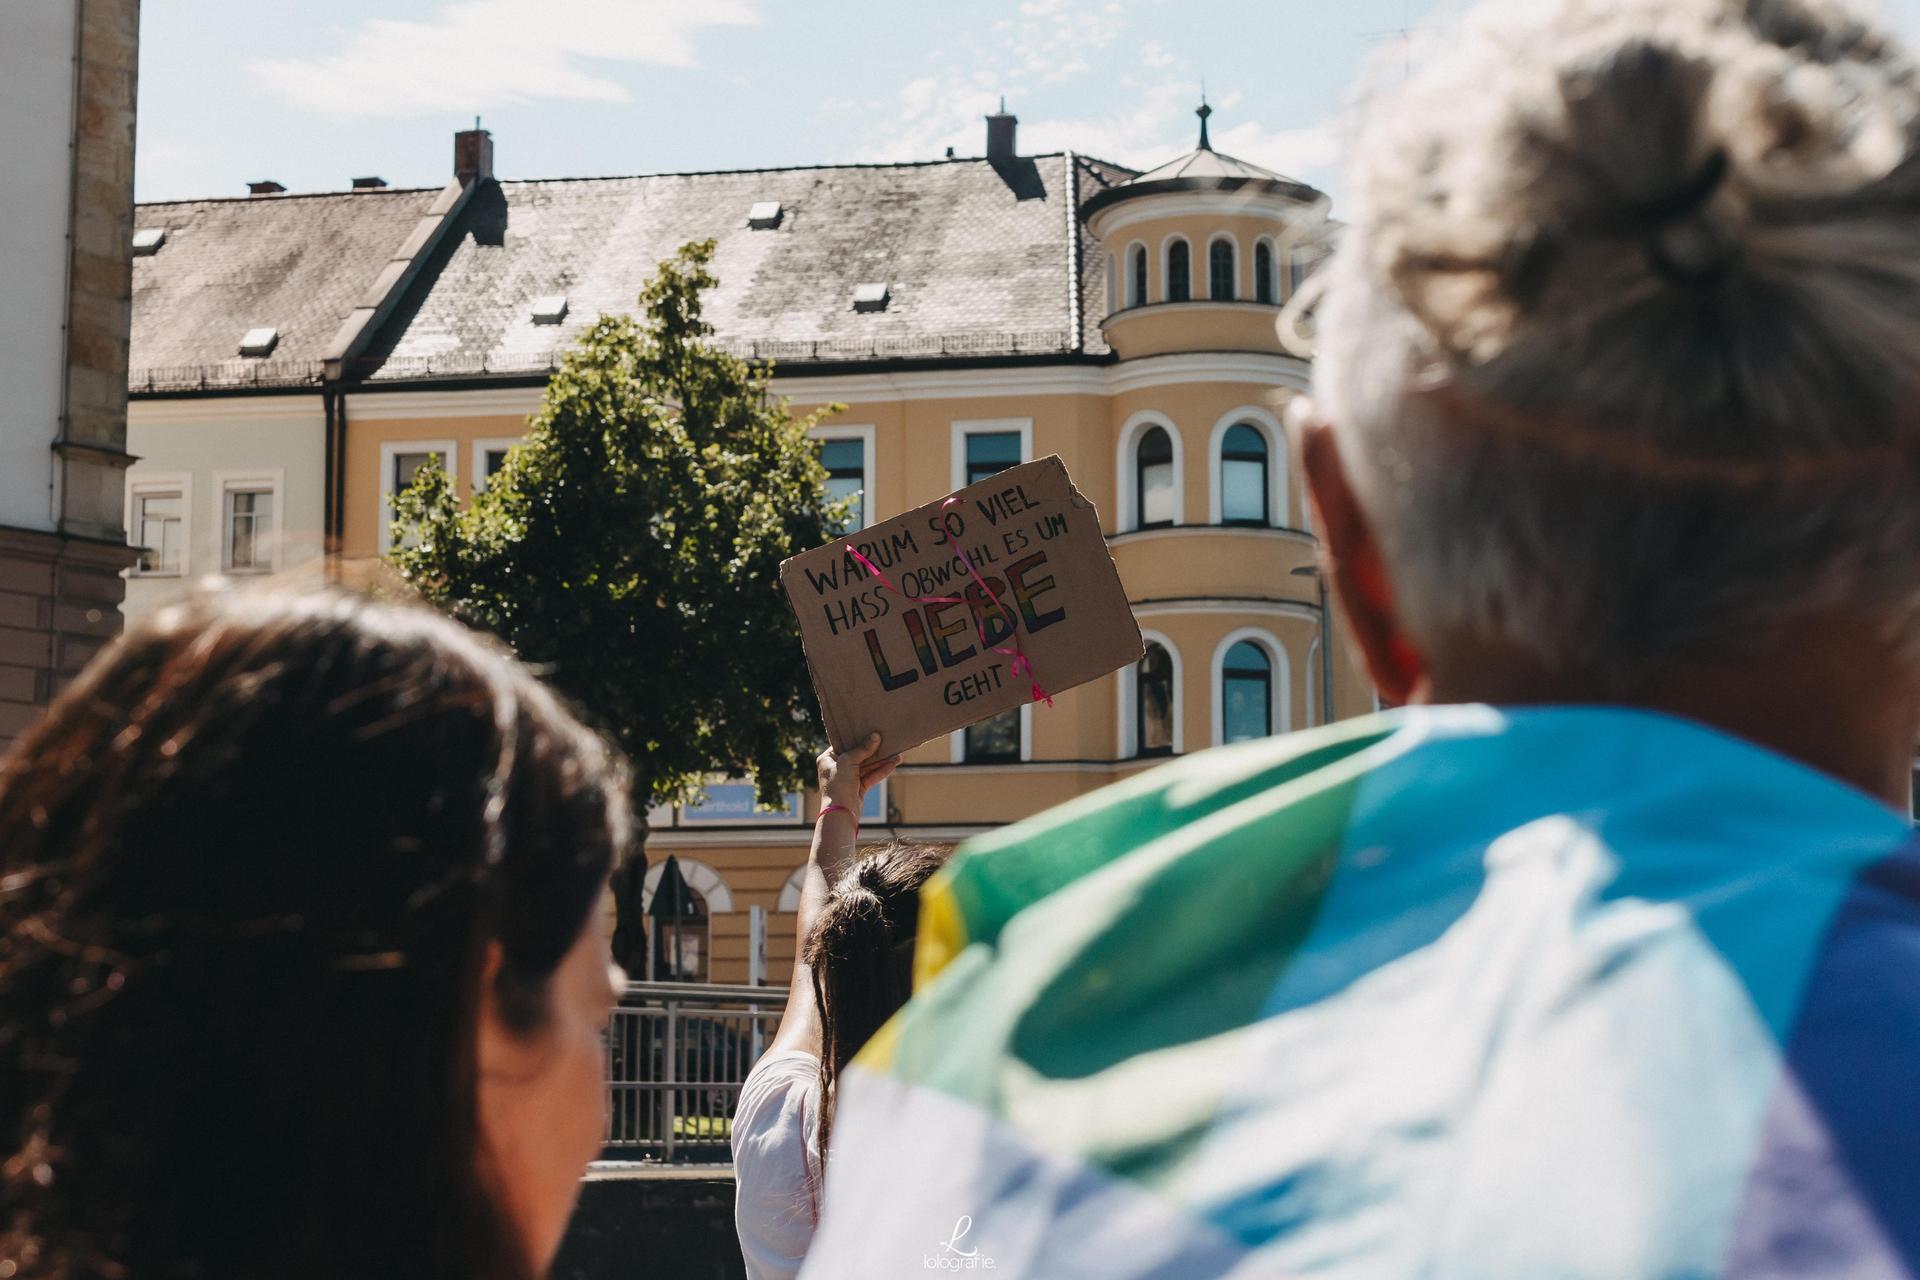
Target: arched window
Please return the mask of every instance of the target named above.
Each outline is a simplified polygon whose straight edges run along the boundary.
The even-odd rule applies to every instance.
[[[1249,640],[1241,640],[1228,650],[1221,671],[1221,736],[1226,744],[1270,736],[1273,731],[1273,676],[1271,660],[1261,646]]]
[[[709,917],[706,901],[682,873],[677,858],[670,856],[660,865],[660,873],[646,908],[651,938],[647,979],[657,981],[705,982],[709,980]]]
[[[1176,239],[1169,244],[1167,251],[1167,277],[1166,298],[1172,302],[1182,302],[1191,300],[1191,274],[1190,247],[1184,239]]]
[[[1289,297],[1298,292],[1310,275],[1318,260],[1314,250],[1306,246],[1293,246],[1288,253],[1288,293]]]
[[[1222,440],[1220,460],[1221,518],[1223,523],[1266,526],[1271,522],[1268,442],[1259,428],[1246,423],[1237,423],[1229,428]]]
[[[1229,239],[1217,238],[1209,246],[1208,254],[1209,268],[1209,298],[1232,301],[1236,296],[1236,270],[1234,245]]]
[[[1128,306],[1137,306],[1145,304],[1148,298],[1148,251],[1145,245],[1136,245],[1132,248],[1129,281]]]
[[[1106,261],[1107,312],[1111,313],[1121,308],[1121,300],[1118,290],[1118,270],[1116,256],[1109,254]]]
[[[1149,427],[1140,437],[1136,450],[1136,480],[1135,507],[1140,528],[1164,527],[1174,523],[1175,512],[1174,454],[1171,437],[1165,429],[1157,425]]]
[[[1145,756],[1172,754],[1174,747],[1174,665],[1166,649],[1157,643],[1149,643],[1135,670],[1135,740],[1138,755]]]
[[[783,884],[776,901],[775,911],[782,913],[797,912],[803,890],[807,869],[807,865],[803,864],[792,872]]]
[[[1277,300],[1272,245],[1263,239],[1256,244],[1254,267],[1256,302],[1273,305]]]

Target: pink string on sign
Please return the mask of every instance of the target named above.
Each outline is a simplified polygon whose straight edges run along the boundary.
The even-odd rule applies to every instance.
[[[983,648],[1011,659],[1011,668],[1015,678],[1029,678],[1032,700],[1053,707],[1052,697],[1037,681],[1036,674],[1021,644],[1017,618],[977,570],[949,522],[950,508],[958,502],[958,497],[949,497],[942,505],[942,525],[956,556],[969,575],[1008,623],[1012,646],[992,646],[988,640],[983,620],[976,614],[976,628]],[[890,580],[879,567],[848,542],[844,550],[885,588],[914,604],[965,604],[965,596],[909,596]]]

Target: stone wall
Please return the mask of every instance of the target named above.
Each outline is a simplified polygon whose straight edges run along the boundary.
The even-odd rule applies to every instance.
[[[67,349],[66,415],[56,452],[61,473],[60,530],[73,536],[122,542],[124,497],[128,349],[131,312],[131,256],[139,0],[80,0],[78,91],[75,122]]]
[[[120,573],[127,561],[126,548],[118,543],[72,539],[47,533],[0,528],[0,747],[11,741],[36,719],[47,702],[120,630],[119,604],[125,585]]]
[[[64,413],[45,472],[54,498],[54,531],[0,526],[0,748],[18,736],[65,683],[121,628],[122,571],[133,559],[123,530],[127,385],[139,0],[78,0],[77,73],[69,218]]]

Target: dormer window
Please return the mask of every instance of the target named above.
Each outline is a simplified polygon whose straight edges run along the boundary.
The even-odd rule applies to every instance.
[[[876,312],[886,310],[890,300],[890,288],[887,282],[866,282],[858,285],[854,291],[853,308],[856,312]]]
[[[778,201],[760,201],[753,204],[750,209],[747,224],[750,229],[761,230],[776,229],[782,221],[784,212],[782,203]]]
[[[261,358],[269,356],[276,346],[278,338],[277,328],[271,327],[257,327],[248,330],[242,337],[239,348],[239,354],[244,357]]]
[[[569,311],[569,300],[565,294],[539,297],[533,300],[531,318],[533,323],[539,325],[557,325],[563,321]]]

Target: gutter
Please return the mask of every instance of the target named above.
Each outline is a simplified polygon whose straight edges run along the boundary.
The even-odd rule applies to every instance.
[[[450,179],[381,269],[323,351],[322,395],[326,412],[325,469],[323,501],[323,538],[329,575],[336,571],[344,536],[344,511],[348,389],[355,384],[353,367],[418,278],[427,261],[440,248],[479,186],[492,180],[490,173]]]
[[[1069,148],[1064,155],[1067,171],[1066,228],[1067,232],[1069,288],[1068,303],[1068,327],[1074,351],[1081,352],[1085,347],[1082,311],[1084,283],[1081,277],[1082,263],[1078,168],[1074,154]]]

